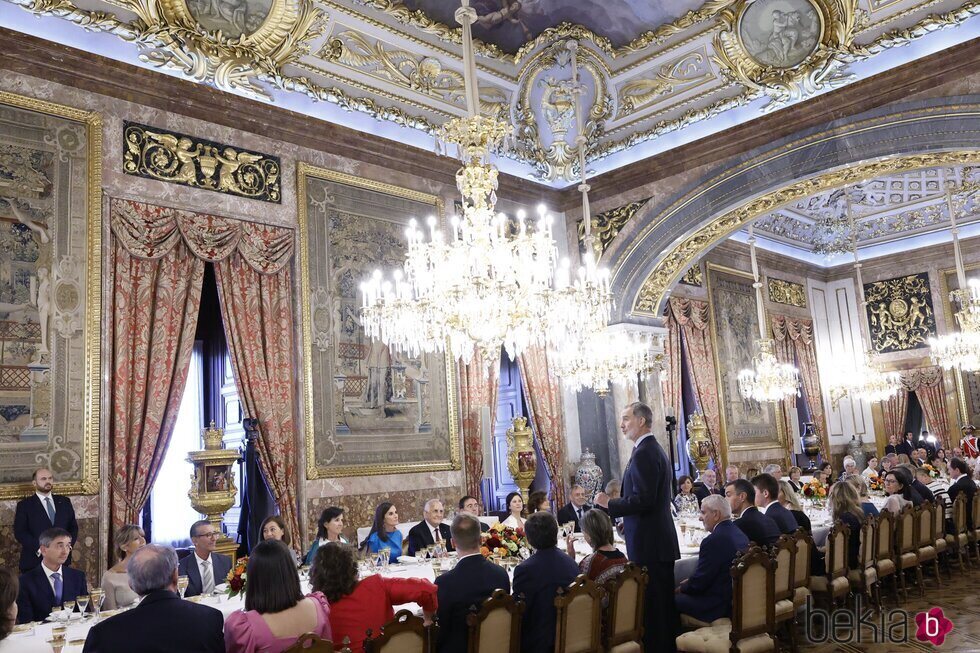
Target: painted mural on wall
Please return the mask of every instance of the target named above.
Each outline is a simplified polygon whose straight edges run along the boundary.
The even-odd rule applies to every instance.
[[[937,334],[928,274],[924,272],[916,274],[864,284],[867,306],[867,316],[873,350],[879,353],[903,351],[927,347],[927,339]]]
[[[87,297],[99,298],[99,259],[90,260],[89,238],[98,238],[99,206],[91,206],[89,191],[98,182],[97,163],[91,160],[90,138],[101,138],[98,116],[4,94],[0,98],[0,459],[0,496],[15,497],[27,491],[33,470],[44,464],[54,470],[61,492],[96,491],[98,422],[86,420],[86,401],[98,402],[98,357],[98,332],[92,334],[95,348],[86,351],[86,329],[98,330],[98,307],[94,324],[86,325]],[[88,284],[95,284],[96,294],[87,294]]]
[[[311,168],[300,177],[306,216],[301,213],[301,229],[305,229],[309,282],[302,295],[308,299],[310,372],[307,378],[312,392],[308,406],[308,473],[313,477],[459,468],[459,456],[454,391],[455,369],[442,355],[408,356],[366,336],[360,321],[361,294],[358,285],[377,269],[390,270],[400,266],[406,255],[405,229],[409,220],[442,212],[435,197]]]

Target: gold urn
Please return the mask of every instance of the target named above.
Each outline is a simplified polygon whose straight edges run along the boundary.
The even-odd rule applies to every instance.
[[[224,448],[223,437],[223,430],[216,427],[212,420],[209,428],[204,430],[203,435],[205,447],[204,451],[193,451],[188,453],[187,459],[194,467],[191,487],[188,494],[192,507],[200,513],[204,514],[213,527],[222,534],[217,543],[218,552],[234,557],[238,546],[236,542],[225,534],[222,526],[224,514],[235,504],[238,492],[234,479],[233,466],[241,459],[237,451]]]
[[[533,441],[533,432],[527,425],[526,417],[516,417],[513,421],[513,425],[506,433],[508,447],[507,462],[509,471],[520,491],[525,505],[529,500],[529,488],[536,474],[536,454]]]
[[[699,475],[703,474],[712,458],[712,444],[710,439],[707,434],[707,426],[703,416],[699,413],[694,413],[691,417],[687,425],[688,447],[688,452],[691,460],[694,464],[698,471]]]

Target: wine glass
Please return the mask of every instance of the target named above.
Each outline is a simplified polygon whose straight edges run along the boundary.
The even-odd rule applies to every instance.
[[[76,599],[80,614],[82,619],[84,619],[90,602],[90,595],[78,595]]]
[[[101,587],[91,588],[90,593],[91,601],[93,610],[96,620],[100,619],[102,605],[104,598],[104,593]]]
[[[188,587],[189,581],[188,576],[184,575],[185,576],[179,576],[177,582],[177,588],[181,598],[183,599],[186,591]]]
[[[73,615],[76,607],[76,601],[72,600],[73,601],[65,601],[62,606],[67,613],[67,621],[71,621]]]

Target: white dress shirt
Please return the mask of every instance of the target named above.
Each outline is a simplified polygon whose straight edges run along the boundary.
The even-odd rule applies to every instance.
[[[633,449],[634,447],[634,449],[638,447],[642,441],[649,437],[653,437],[653,436],[652,432],[649,432],[644,435],[640,436],[634,443]]]
[[[62,566],[60,566],[55,570],[50,569],[42,562],[41,566],[45,573],[50,586],[51,586],[52,592],[56,594],[54,583],[52,576],[53,574],[58,573],[62,575],[60,577],[64,588],[64,575],[62,572]]]
[[[57,511],[54,501],[52,493],[43,494],[40,492],[36,491],[36,495],[39,499],[43,508],[44,508],[46,514],[47,514],[48,506],[47,500],[50,500],[52,508],[56,515]]]

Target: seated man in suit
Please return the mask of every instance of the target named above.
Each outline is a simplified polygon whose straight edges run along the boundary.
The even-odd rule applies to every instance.
[[[78,534],[78,526],[71,500],[65,496],[53,494],[54,475],[49,468],[37,468],[32,475],[33,494],[17,502],[15,511],[14,528],[14,536],[21,545],[21,553],[19,567],[21,572],[25,572],[39,565],[38,551],[39,537],[43,531],[56,527],[66,530],[71,536],[71,544],[74,545]],[[65,564],[71,564],[70,554]]]
[[[729,502],[733,514],[739,516],[734,522],[751,541],[761,546],[770,546],[778,539],[781,534],[777,525],[771,518],[763,514],[754,506],[755,490],[752,484],[743,478],[727,483],[725,487],[725,495]]]
[[[676,588],[675,601],[679,613],[707,622],[724,617],[731,617],[732,589],[731,566],[736,555],[750,546],[749,538],[731,521],[731,507],[724,497],[712,495],[705,498],[701,505],[701,520],[709,534],[701,543],[697,566],[691,577],[683,582]]]
[[[471,514],[479,520],[480,515],[480,506],[478,500],[474,497],[470,495],[464,495],[459,501],[458,507],[460,512],[465,512]],[[489,529],[489,525],[480,520],[481,532],[487,532]]]
[[[712,469],[706,469],[701,475],[699,479],[694,485],[694,493],[697,497],[699,502],[703,502],[704,499],[710,495],[723,495],[723,491],[717,487],[717,481],[716,472]]]
[[[60,609],[64,601],[75,601],[77,596],[88,594],[85,576],[81,571],[67,567],[66,562],[72,549],[70,533],[62,528],[53,527],[41,532],[39,539],[39,549],[41,564],[20,576],[19,585],[17,623],[24,623],[43,620],[51,613],[52,609]]]
[[[423,520],[409,530],[407,550],[408,555],[413,556],[419,551],[440,541],[445,546],[447,551],[453,551],[449,526],[442,523],[445,513],[442,502],[437,499],[430,499],[425,504],[423,510]]]
[[[454,653],[467,650],[468,628],[466,618],[471,606],[478,606],[498,588],[510,593],[510,579],[505,570],[485,559],[480,552],[481,532],[479,519],[470,514],[461,511],[454,519],[451,528],[451,537],[456,549],[458,557],[456,566],[435,579],[438,590],[438,613],[439,633],[438,652],[443,653]]]
[[[800,527],[791,512],[778,502],[779,486],[778,482],[771,474],[763,473],[753,478],[751,482],[755,491],[754,505],[758,508],[758,511],[774,521],[782,534],[792,534]]]
[[[556,621],[555,599],[558,587],[567,587],[577,577],[579,570],[575,560],[557,548],[558,524],[554,516],[546,512],[538,512],[529,516],[525,524],[525,530],[529,545],[534,549],[534,554],[515,568],[513,579],[513,594],[518,598],[522,597],[526,605],[522,620],[521,641],[521,651],[532,652],[552,651],[555,647]]]
[[[947,491],[951,505],[962,492],[966,499],[966,516],[968,528],[972,531],[975,527],[972,514],[973,504],[978,487],[970,477],[969,468],[966,462],[959,458],[955,458],[950,461],[948,468],[950,477],[953,481]],[[955,528],[950,518],[948,526],[948,532],[955,533]]]
[[[913,502],[916,506],[920,505],[923,500],[927,501],[934,502],[935,498],[933,493],[925,484],[918,480],[917,475],[919,467],[912,464],[901,464],[897,467],[905,471],[910,481],[911,489],[913,496]],[[917,494],[920,500],[914,499]]]
[[[588,503],[585,490],[581,485],[573,485],[571,489],[570,502],[558,510],[557,517],[558,524],[563,524],[574,521],[576,534],[581,532],[581,525],[580,520],[591,507]]]
[[[126,568],[131,589],[143,597],[137,607],[118,614],[96,624],[89,630],[82,653],[109,653],[138,650],[142,653],[174,653],[186,651],[205,653],[225,653],[222,613],[211,607],[181,600],[177,593],[178,564],[176,554],[172,547],[148,544],[135,551],[128,559]]]
[[[190,536],[195,550],[179,562],[178,575],[187,576],[188,580],[185,597],[201,595],[208,596],[214,592],[216,585],[223,584],[232,566],[231,558],[215,552],[217,539],[221,533],[207,520],[196,521],[191,527]]]

